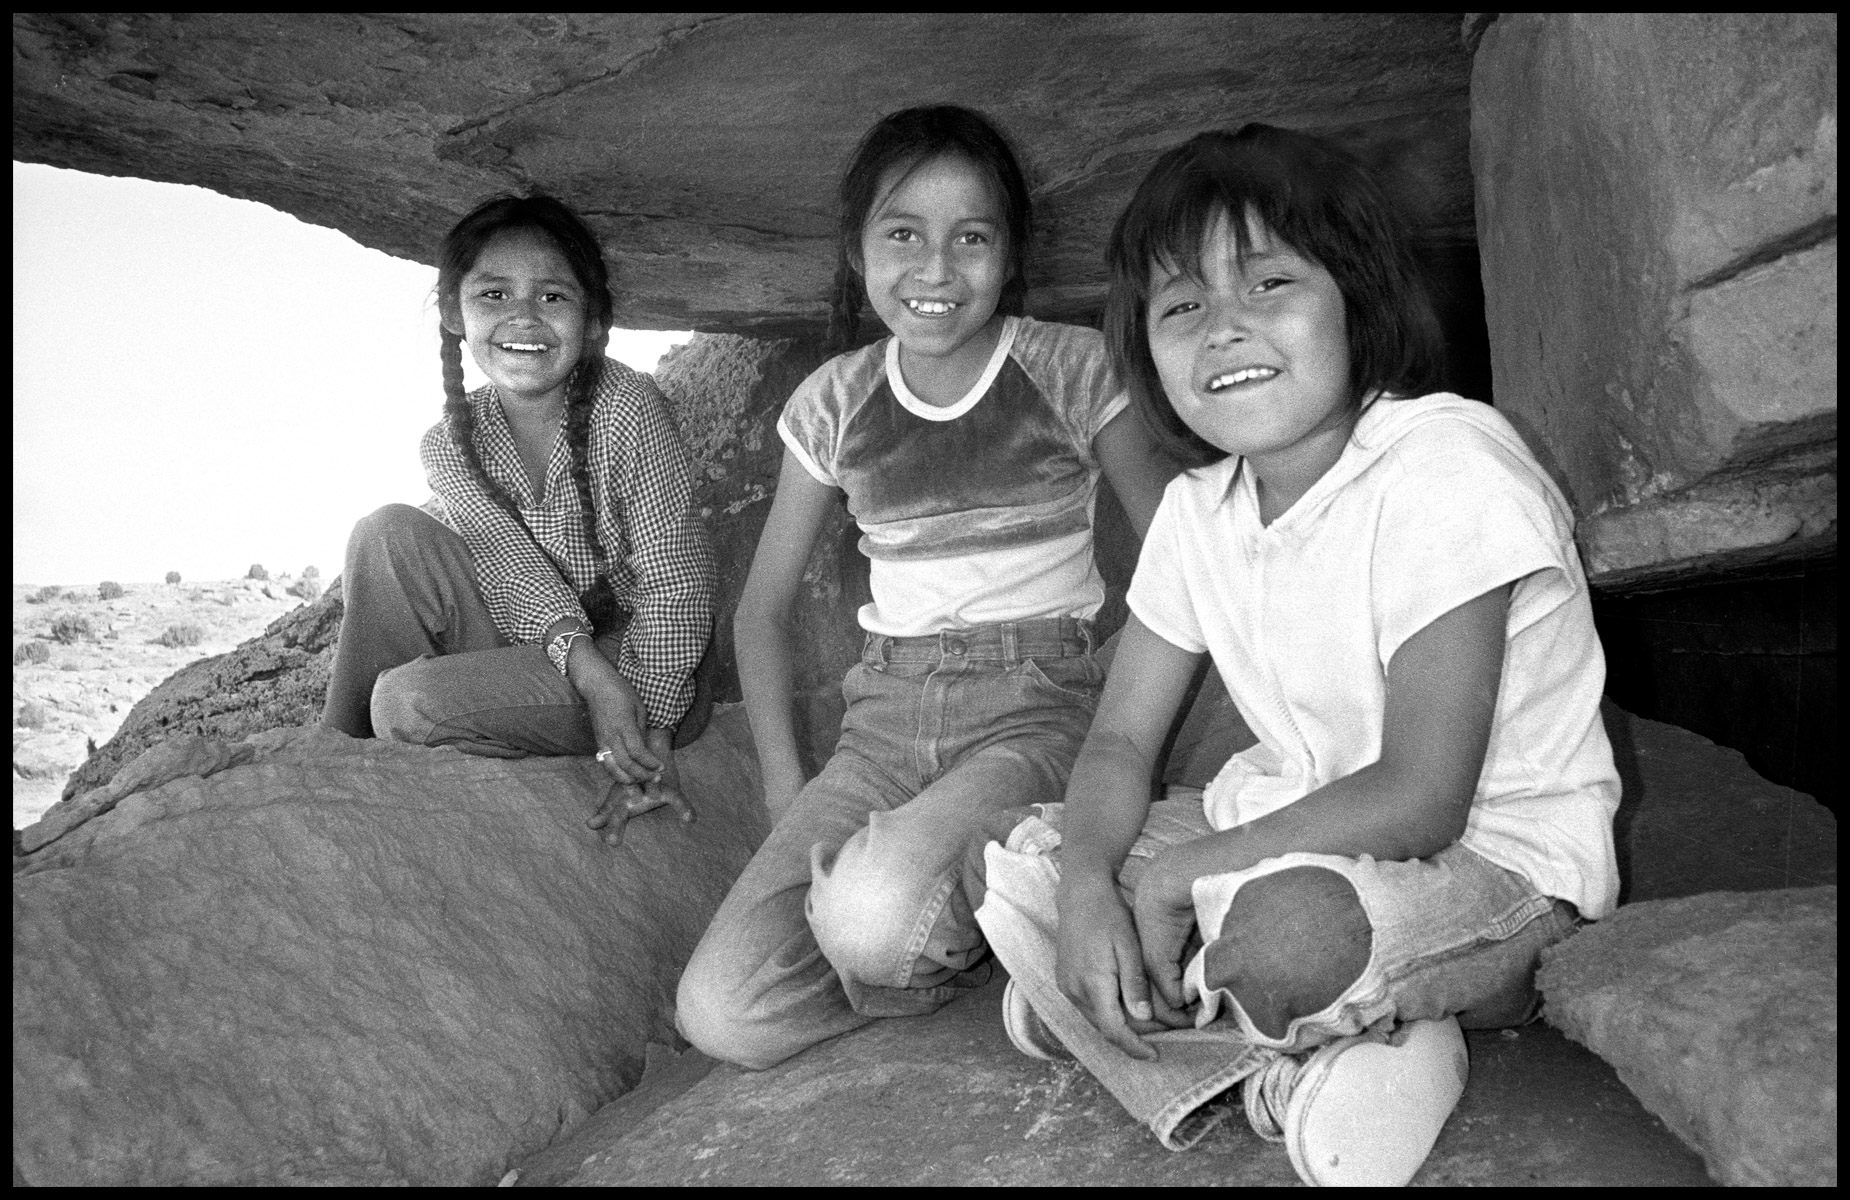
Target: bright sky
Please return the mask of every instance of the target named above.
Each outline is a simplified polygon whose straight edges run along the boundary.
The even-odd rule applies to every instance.
[[[429,494],[417,460],[417,442],[443,408],[431,267],[396,259],[264,206],[202,189],[13,164],[13,309],[14,583],[159,582],[170,569],[190,580],[238,578],[256,561],[278,574],[316,565],[328,579],[339,572],[347,534],[356,518],[387,502],[421,503]],[[687,333],[615,332],[609,354],[644,372]],[[483,382],[464,354],[469,387]]]

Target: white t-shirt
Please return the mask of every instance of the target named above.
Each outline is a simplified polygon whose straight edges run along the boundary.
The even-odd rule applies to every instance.
[[[1093,558],[1092,523],[1100,465],[1092,451],[1093,439],[1129,402],[1111,370],[1101,334],[1091,329],[1009,317],[984,373],[962,400],[941,408],[912,395],[899,369],[898,342],[891,338],[829,360],[797,387],[777,426],[786,447],[818,482],[841,489],[863,534],[859,547],[869,559],[872,600],[858,615],[864,629],[889,636],[916,636],[950,629],[1062,616],[1091,617],[1103,603],[1105,590]]]
[[[1253,475],[1232,458],[1172,480],[1147,537],[1127,601],[1150,630],[1189,653],[1208,651],[1260,743],[1231,758],[1204,794],[1207,818],[1217,830],[1249,822],[1377,761],[1381,748],[1388,664],[1404,641],[1447,611],[1512,581],[1504,665],[1489,747],[1462,844],[1597,920],[1616,904],[1618,877],[1611,829],[1621,787],[1598,710],[1605,670],[1565,501],[1510,425],[1490,407],[1445,393],[1417,399],[1377,401],[1366,413],[1336,465],[1270,527],[1260,525]]]

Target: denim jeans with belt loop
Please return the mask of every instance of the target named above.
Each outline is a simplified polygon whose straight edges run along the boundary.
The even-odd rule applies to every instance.
[[[846,708],[836,752],[782,818],[734,886],[696,950],[678,988],[677,1015],[683,1035],[708,1054],[753,1068],[769,1067],[809,1046],[881,1017],[924,1015],[953,998],[988,951],[973,914],[983,892],[983,845],[1017,825],[1028,805],[1059,800],[1091,720],[1103,682],[1090,621],[1058,618],[954,630],[915,639],[868,635],[862,659],[842,683]]]

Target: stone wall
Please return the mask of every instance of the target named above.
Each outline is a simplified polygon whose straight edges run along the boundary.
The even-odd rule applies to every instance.
[[[1472,77],[1472,157],[1496,400],[1545,455],[1580,511],[1582,547],[1595,584],[1647,588],[1706,575],[1834,555],[1836,532],[1836,17],[1832,15],[1550,15],[1505,15],[1481,32]]]

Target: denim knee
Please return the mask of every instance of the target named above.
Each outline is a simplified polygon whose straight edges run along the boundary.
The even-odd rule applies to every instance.
[[[426,682],[430,672],[429,664],[437,661],[433,656],[425,656],[381,673],[374,685],[370,703],[371,720],[377,737],[418,745],[427,745],[436,724],[426,701],[430,690]]]
[[[703,954],[698,948],[678,982],[675,1005],[675,1024],[679,1033],[694,1047],[710,1057],[753,1069],[764,1069],[781,1061],[782,1056],[766,1056],[740,1006],[736,1003],[743,981],[733,976],[719,955]]]
[[[355,525],[350,535],[348,554],[350,558],[355,552],[377,548],[399,541],[419,541],[428,537],[436,530],[448,529],[420,508],[400,503],[385,505],[361,518]]]
[[[926,872],[901,841],[888,841],[886,853],[871,849],[869,831],[863,827],[846,842],[830,863],[823,845],[812,850],[812,883],[807,902],[808,920],[818,945],[840,977],[865,985],[896,988],[912,987],[919,959],[957,881],[953,871]]]

